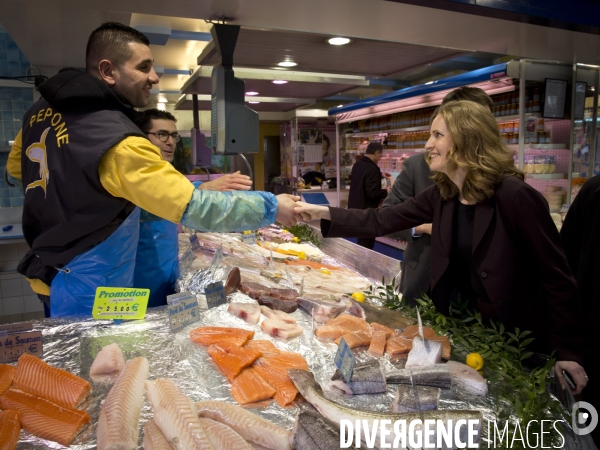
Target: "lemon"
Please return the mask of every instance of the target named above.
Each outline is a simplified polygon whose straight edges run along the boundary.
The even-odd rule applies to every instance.
[[[329,270],[326,268],[322,268],[320,269],[321,273],[328,275],[330,275],[331,274]]]
[[[293,237],[292,241],[296,243],[300,242],[300,239],[297,237]]]
[[[482,369],[484,365],[484,361],[482,355],[478,353],[471,353],[467,356],[466,360],[466,364],[476,370],[478,370]]]
[[[298,252],[298,255],[297,255],[299,259],[303,259],[303,260],[307,259],[307,256],[305,252],[303,251]]]
[[[352,294],[351,298],[358,302],[365,302],[365,295],[361,292],[356,292]]]

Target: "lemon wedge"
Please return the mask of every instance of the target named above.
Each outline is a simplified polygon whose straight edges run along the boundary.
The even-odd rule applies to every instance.
[[[358,302],[365,302],[365,295],[361,292],[356,292],[352,294],[351,298]]]
[[[327,268],[322,268],[320,269],[321,273],[328,275],[332,274],[331,273]]]
[[[297,255],[299,259],[303,259],[303,260],[307,259],[307,256],[305,252],[303,251],[299,251]]]
[[[292,241],[296,243],[300,242],[300,239],[297,237],[293,237]]]
[[[466,364],[476,370],[480,370],[483,368],[484,364],[484,360],[481,354],[477,353],[471,353],[467,356],[466,360]]]

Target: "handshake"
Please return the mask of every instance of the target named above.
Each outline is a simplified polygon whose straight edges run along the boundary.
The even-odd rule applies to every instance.
[[[300,197],[287,194],[281,194],[277,196],[278,204],[278,208],[275,220],[285,226],[290,226],[302,222],[309,222],[318,219],[325,219],[330,220],[329,208],[327,207],[305,203],[300,201]]]

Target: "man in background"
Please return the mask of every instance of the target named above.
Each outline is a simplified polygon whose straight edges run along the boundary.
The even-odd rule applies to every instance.
[[[400,285],[400,290],[408,304],[412,306],[416,304],[415,299],[422,299],[422,293],[428,295],[430,288],[431,244],[431,224],[423,224],[417,227],[392,234],[391,237],[398,238],[407,242],[407,246],[404,252]],[[431,178],[432,174],[424,154],[416,154],[403,161],[402,170],[396,179],[390,193],[382,204],[382,208],[390,207],[403,202],[430,186],[434,184]],[[481,89],[465,86],[452,91],[444,97],[442,104],[458,100],[467,100],[476,102],[492,110],[493,102],[490,96]]]
[[[350,190],[348,200],[348,208],[362,209],[377,208],[381,202],[388,194],[390,188],[384,189],[381,181],[383,177],[380,169],[377,165],[382,156],[383,148],[382,144],[378,141],[373,141],[368,144],[365,155],[353,165],[350,177]],[[369,249],[373,249],[376,238],[358,238],[358,244]],[[391,178],[391,174],[385,173],[385,178]]]

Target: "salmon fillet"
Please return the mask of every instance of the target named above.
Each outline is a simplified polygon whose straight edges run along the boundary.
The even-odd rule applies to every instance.
[[[216,344],[208,347],[207,351],[215,363],[219,368],[231,382],[236,378],[243,369],[252,365],[254,361],[263,354],[259,351],[242,347],[231,346]]]
[[[234,399],[241,405],[253,403],[268,399],[272,397],[276,394],[276,390],[270,385],[252,368],[245,368],[234,380],[231,385],[231,393]]]
[[[339,345],[342,338],[344,339],[349,348],[355,348],[365,346],[369,346],[371,343],[371,333],[359,331],[357,332],[344,334],[344,335],[336,340],[335,339],[335,343]]]
[[[428,340],[438,342],[442,344],[442,358],[445,360],[449,360],[451,355],[451,345],[448,337],[446,336],[434,336],[436,337],[431,337],[427,338]]]
[[[303,356],[297,353],[291,352],[286,352],[282,351],[277,354],[265,355],[260,359],[262,364],[267,364],[274,368],[291,369],[297,369],[308,370],[308,365],[306,361]]]
[[[274,368],[263,360],[261,364],[261,357],[253,366],[253,368],[266,382],[276,390],[274,397],[275,401],[282,407],[283,407],[291,403],[295,398],[298,392],[294,384],[283,368]]]
[[[412,348],[412,340],[399,336],[389,338],[386,343],[386,353],[391,356],[396,356],[404,354],[408,354]]]
[[[332,326],[336,326],[340,327],[344,329],[348,332],[353,332],[362,331],[368,333],[372,331],[371,327],[364,319],[348,314],[342,314],[326,322],[326,325]]]
[[[388,338],[396,335],[395,331],[390,328],[375,322],[373,322],[370,324],[373,330],[380,331],[384,331],[386,334],[386,338]]]
[[[411,339],[419,335],[419,329],[418,325],[410,325],[404,329],[400,335],[401,336],[408,339]],[[432,329],[423,325],[423,335],[425,339],[429,339],[431,337],[436,337],[437,333]]]
[[[0,407],[5,410],[16,410],[19,414],[21,426],[30,433],[40,438],[57,442],[67,447],[91,420],[89,416],[85,411],[59,406],[47,400],[16,389],[9,389],[0,399]]]
[[[376,330],[373,333],[370,346],[368,352],[374,356],[379,357],[383,356],[385,349],[388,336],[388,332]]]
[[[139,418],[144,399],[144,384],[148,376],[149,370],[148,360],[143,357],[136,357],[127,362],[116,382],[107,395],[102,406],[97,426],[97,450],[105,450],[119,448],[137,448],[139,436]]]
[[[244,345],[247,340],[251,339],[254,335],[254,331],[250,331],[237,328],[217,327],[201,327],[191,330],[189,336],[192,341],[206,346],[221,343],[233,344],[239,346]]]
[[[14,388],[30,393],[34,395],[48,400],[60,406],[64,406],[70,408],[74,408],[79,405],[92,390],[90,384],[85,380],[64,370],[50,366],[37,357],[28,354],[24,354],[18,360],[17,367],[13,383]]]
[[[13,365],[0,364],[0,395],[2,395],[11,385],[13,381],[16,369]]]
[[[261,352],[262,354],[275,353],[279,353],[280,351],[271,341],[265,340],[249,340],[244,346],[244,348]]]
[[[19,439],[21,427],[18,411],[13,410],[7,410],[3,411],[0,411],[0,450],[14,450]]]
[[[322,325],[315,328],[315,334],[318,338],[323,339],[327,339],[334,340],[340,338],[343,334],[348,333],[346,329],[338,326],[332,325]]]

